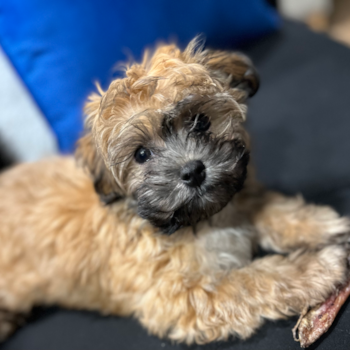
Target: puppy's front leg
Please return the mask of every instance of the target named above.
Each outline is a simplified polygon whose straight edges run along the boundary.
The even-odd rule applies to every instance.
[[[346,254],[344,249],[338,246],[329,246],[320,251],[307,254],[296,252],[287,257],[278,255],[270,256],[257,260],[242,269],[232,270],[225,276],[202,276],[194,274],[190,276],[182,276],[174,271],[169,271],[156,281],[151,289],[140,300],[136,313],[142,322],[151,332],[160,336],[169,336],[172,340],[181,341],[203,343],[226,338],[232,334],[246,339],[261,325],[264,319],[276,319],[301,312],[305,306],[311,306],[325,299],[334,289],[334,285],[344,282],[346,271]]]
[[[263,248],[267,249],[271,249],[278,252],[289,252],[299,248],[308,248],[313,249],[334,243],[344,243],[350,239],[350,222],[348,218],[339,216],[331,207],[306,204],[302,197],[287,197],[277,193],[266,191],[259,195],[250,197],[247,202],[249,214],[251,220],[258,231],[258,239]]]

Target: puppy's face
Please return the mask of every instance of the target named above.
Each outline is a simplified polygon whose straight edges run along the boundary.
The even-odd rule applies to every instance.
[[[244,56],[231,53],[196,50],[193,41],[183,53],[173,45],[160,47],[150,60],[146,57],[141,65],[133,65],[126,71],[126,78],[114,81],[106,92],[100,91],[101,96],[93,95],[87,106],[87,134],[79,143],[77,155],[90,170],[95,182],[95,188],[106,201],[122,196],[132,196],[136,201],[138,214],[169,235],[182,227],[192,225],[220,211],[243,186],[249,154],[247,136],[242,126],[246,111],[245,100],[256,91],[258,84],[257,78],[249,60]]]

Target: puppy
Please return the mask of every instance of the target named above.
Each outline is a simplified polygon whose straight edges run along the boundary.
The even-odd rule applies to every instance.
[[[239,53],[204,50],[198,41],[194,39],[183,52],[174,45],[160,46],[151,57],[146,53],[142,63],[129,66],[124,78],[113,81],[107,90],[92,95],[86,106],[86,132],[78,143],[76,159],[63,157],[30,164],[21,164],[0,176],[0,334],[3,339],[12,332],[16,324],[16,315],[24,315],[36,304],[56,304],[71,308],[97,310],[106,314],[135,315],[152,334],[187,343],[202,343],[225,339],[232,335],[247,338],[267,319],[278,319],[300,313],[304,308],[324,301],[337,285],[344,282],[347,274],[345,241],[349,238],[349,219],[340,217],[332,208],[305,204],[301,197],[289,198],[267,191],[255,182],[252,170],[247,171],[249,156],[249,139],[244,127],[247,99],[255,93],[259,85],[258,77],[250,60]],[[257,245],[277,253],[252,261],[252,254]]]

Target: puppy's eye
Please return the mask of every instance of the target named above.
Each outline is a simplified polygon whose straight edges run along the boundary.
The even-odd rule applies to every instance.
[[[200,114],[193,117],[193,118],[195,125],[193,129],[192,130],[196,132],[202,132],[207,131],[210,127],[211,123],[210,122],[209,117],[203,114]]]
[[[135,157],[136,162],[140,163],[141,164],[146,162],[151,159],[152,153],[149,149],[142,147],[140,147],[135,153],[134,157]]]

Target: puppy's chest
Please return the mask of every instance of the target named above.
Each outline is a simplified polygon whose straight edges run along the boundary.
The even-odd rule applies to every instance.
[[[219,213],[213,216],[209,222],[203,223],[197,233],[196,246],[197,256],[202,265],[203,269],[211,271],[228,270],[235,268],[240,268],[250,263],[252,259],[253,242],[254,232],[252,228],[234,212],[234,209],[230,203],[226,208]]]

